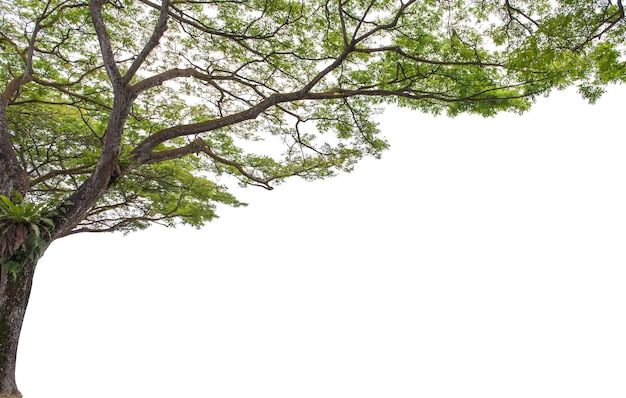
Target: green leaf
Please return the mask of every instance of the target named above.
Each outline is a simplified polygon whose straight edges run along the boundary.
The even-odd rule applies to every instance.
[[[573,85],[592,102],[599,98],[607,84],[626,81],[625,48],[626,27],[619,7],[608,1],[537,0],[379,1],[352,0],[339,2],[274,0],[226,1],[179,1],[172,3],[165,30],[158,27],[160,3],[131,1],[101,2],[102,24],[94,24],[96,16],[82,0],[50,1],[17,0],[0,2],[0,84],[6,88],[10,82],[21,82],[5,110],[11,143],[28,176],[30,186],[25,199],[18,191],[0,199],[0,221],[27,224],[35,236],[49,236],[56,222],[72,217],[74,231],[132,231],[156,223],[172,226],[182,223],[198,227],[216,218],[220,206],[244,206],[228,189],[234,184],[270,188],[290,177],[320,179],[351,171],[364,156],[379,157],[388,146],[375,121],[376,113],[388,103],[432,113],[493,115],[500,112],[525,112],[537,97]]]

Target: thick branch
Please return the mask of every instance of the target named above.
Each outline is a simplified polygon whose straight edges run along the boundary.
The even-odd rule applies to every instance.
[[[179,69],[181,68],[174,68],[142,80],[131,86],[130,88],[133,98],[145,91],[163,84],[164,82],[179,78],[184,78],[193,77],[199,80],[206,81],[211,81],[215,79],[211,76],[200,72],[195,69],[191,68]]]
[[[150,157],[142,164],[151,164],[160,162],[168,160],[178,159],[192,154],[200,152],[201,145],[198,144],[197,140],[196,140],[182,147],[176,148],[175,149],[159,151],[150,153]]]
[[[159,131],[147,138],[132,151],[137,164],[143,164],[151,158],[151,153],[159,144],[174,138],[193,135],[216,130],[220,128],[254,119],[268,109],[279,104],[299,100],[324,100],[351,97],[355,96],[384,97],[397,96],[416,100],[423,99],[432,99],[444,102],[485,101],[504,100],[521,98],[526,95],[520,95],[508,97],[486,96],[488,92],[511,87],[496,87],[462,97],[456,97],[440,93],[413,91],[409,87],[396,90],[372,89],[359,89],[347,90],[335,88],[328,91],[315,93],[302,90],[297,92],[278,94],[274,94],[246,110],[227,116],[198,123],[176,126]],[[328,73],[325,69],[322,73]]]
[[[164,33],[167,29],[167,25],[170,0],[163,0],[158,21],[150,38],[142,50],[137,56],[126,73],[123,79],[123,84],[127,85],[151,52],[155,49]]]
[[[120,92],[123,86],[122,78],[116,63],[109,35],[103,20],[102,11],[103,0],[89,0],[89,7],[93,25],[100,45],[101,53],[103,58],[105,69],[113,86],[114,92]]]
[[[177,126],[165,129],[152,135],[145,140],[133,150],[134,159],[138,164],[142,164],[150,158],[150,154],[154,148],[160,144],[173,138],[198,134],[214,130],[231,125],[254,119],[262,113],[273,106],[278,104],[303,99],[306,95],[302,91],[282,94],[274,94],[248,109],[231,115],[198,123]]]

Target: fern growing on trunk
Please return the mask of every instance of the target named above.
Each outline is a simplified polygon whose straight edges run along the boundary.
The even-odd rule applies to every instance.
[[[13,193],[14,201],[4,195],[0,195],[0,264],[15,277],[27,263],[34,261],[42,255],[47,245],[47,239],[53,230],[54,224],[48,216],[48,211],[43,205],[26,202],[19,193]]]

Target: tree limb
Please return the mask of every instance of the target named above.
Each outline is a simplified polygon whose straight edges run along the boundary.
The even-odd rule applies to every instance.
[[[102,12],[103,0],[89,0],[89,6],[92,22],[99,42],[105,69],[115,92],[121,92],[123,85],[122,77],[116,63],[111,44],[111,40],[103,20]]]
[[[83,166],[70,169],[64,169],[54,170],[43,175],[35,179],[30,180],[30,187],[33,187],[38,184],[57,176],[64,175],[73,175],[86,174],[94,166],[92,165],[88,166]]]
[[[154,50],[159,43],[160,39],[168,28],[167,24],[168,20],[169,8],[170,0],[162,0],[162,6],[161,6],[159,18],[150,38],[133,62],[124,76],[122,82],[123,85],[127,85],[136,73],[150,53]]]

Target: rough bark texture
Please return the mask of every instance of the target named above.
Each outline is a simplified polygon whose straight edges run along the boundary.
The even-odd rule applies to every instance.
[[[36,260],[24,268],[15,278],[4,269],[0,269],[0,392],[0,398],[17,398],[22,396],[17,387],[15,379],[16,358],[19,339],[25,313],[29,299],[36,264]]]
[[[28,264],[15,278],[6,271],[0,263],[0,398],[18,398],[22,396],[16,386],[15,375],[17,348],[21,329],[30,293],[36,262],[35,260],[32,264]],[[28,187],[28,179],[15,154],[10,139],[4,98],[0,104],[0,194],[10,196],[15,190],[25,194]]]
[[[55,219],[55,229],[48,243],[66,233],[78,224],[84,215],[98,200],[110,185],[120,152],[121,135],[131,107],[131,95],[123,83],[121,75],[115,63],[108,35],[104,26],[101,13],[102,1],[91,0],[90,4],[93,20],[101,45],[106,68],[114,88],[115,98],[104,140],[101,155],[94,172],[83,185],[72,194],[62,209],[63,216]],[[22,396],[17,387],[15,377],[17,351],[20,334],[28,302],[37,260],[22,269],[15,278],[0,263],[0,398],[18,398]],[[0,96],[0,194],[11,197],[14,191],[20,191],[25,197],[29,188],[28,177],[14,150],[9,129],[6,108],[20,86],[32,80],[31,57],[28,56],[25,74],[12,80]],[[29,47],[30,55],[34,49],[34,43],[39,27],[36,27]],[[163,20],[168,12],[163,11]],[[154,40],[158,41],[158,33]]]
[[[10,138],[5,108],[5,104],[0,104],[0,194],[10,196],[14,190],[24,193],[28,186],[28,179],[26,173],[19,163],[12,145]]]

